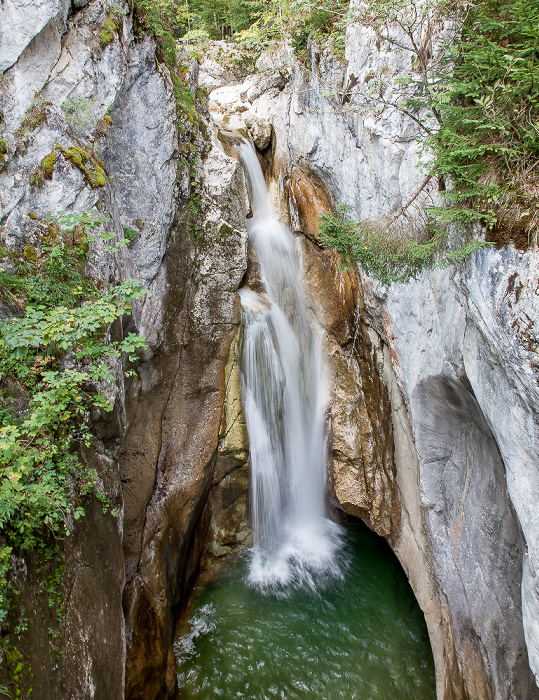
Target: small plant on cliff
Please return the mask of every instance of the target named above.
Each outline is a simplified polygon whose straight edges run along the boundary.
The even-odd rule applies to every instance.
[[[47,107],[52,104],[41,96],[36,94],[36,95],[31,105],[25,115],[19,128],[16,133],[17,138],[20,140],[40,126],[47,119]]]
[[[4,298],[20,309],[22,315],[0,323],[0,484],[0,621],[4,621],[16,602],[11,564],[28,552],[58,551],[58,543],[70,533],[74,522],[84,514],[84,496],[91,492],[96,480],[95,472],[84,467],[77,455],[78,445],[89,445],[92,437],[89,419],[91,409],[112,410],[112,402],[99,389],[99,382],[113,380],[112,362],[123,353],[133,360],[137,348],[145,347],[144,339],[131,334],[121,341],[111,341],[107,332],[111,323],[130,310],[132,302],[145,294],[140,284],[131,279],[107,288],[83,276],[88,238],[103,224],[103,219],[86,214],[82,216],[63,215],[42,223],[44,241],[30,261],[22,259],[15,275],[0,270],[0,290]]]
[[[448,229],[432,221],[427,221],[420,240],[410,236],[410,232],[395,226],[395,221],[374,221],[356,222],[350,218],[351,207],[341,205],[335,212],[321,215],[319,219],[319,238],[322,247],[335,250],[339,253],[341,269],[359,262],[365,272],[387,285],[396,282],[406,282],[416,277],[424,269],[444,266],[461,261],[480,248],[488,244],[469,239],[452,248],[448,246]]]
[[[99,110],[100,104],[98,98],[94,95],[90,95],[86,97],[71,97],[62,103],[61,107],[66,117],[66,120],[75,134],[81,136],[85,135],[95,124],[97,111]]]

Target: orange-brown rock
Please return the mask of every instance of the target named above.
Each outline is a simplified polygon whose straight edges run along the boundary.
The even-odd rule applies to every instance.
[[[318,238],[318,218],[320,214],[329,212],[334,209],[331,195],[321,178],[311,171],[305,173],[297,167],[292,173],[288,185],[289,198],[293,209],[297,215],[301,231],[312,240],[316,242]]]
[[[387,391],[376,369],[373,350],[361,316],[362,297],[357,273],[351,271],[339,272],[335,254],[322,250],[308,238],[301,240],[301,255],[309,305],[322,329],[323,337],[323,348],[328,360],[329,401],[331,414],[330,429],[332,467],[330,482],[332,496],[346,513],[367,520],[378,534],[387,536],[399,525],[399,506],[395,478],[391,408]]]

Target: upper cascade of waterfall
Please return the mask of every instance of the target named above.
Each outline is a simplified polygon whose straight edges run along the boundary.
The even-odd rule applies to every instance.
[[[240,154],[246,171],[253,213],[247,224],[250,238],[257,251],[265,295],[246,289],[240,291],[242,303],[244,333],[241,362],[243,399],[250,444],[251,478],[251,509],[254,539],[250,576],[251,581],[263,588],[308,584],[314,586],[320,574],[339,574],[335,556],[340,547],[339,527],[324,517],[326,437],[324,422],[325,386],[319,339],[309,326],[293,236],[287,227],[275,219],[261,168],[254,150],[246,141],[240,147]]]

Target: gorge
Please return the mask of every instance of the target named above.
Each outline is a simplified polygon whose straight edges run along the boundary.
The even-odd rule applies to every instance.
[[[77,446],[78,459],[97,473],[92,494],[81,496],[86,516],[68,519],[70,535],[62,541],[59,615],[50,601],[33,553],[13,553],[9,567],[19,593],[12,615],[3,621],[1,686],[38,698],[165,698],[178,696],[176,621],[184,619],[195,582],[252,544],[251,522],[262,537],[282,537],[283,510],[254,514],[261,506],[248,495],[258,451],[267,466],[275,449],[309,451],[321,479],[294,472],[301,522],[314,518],[331,552],[338,522],[362,522],[386,541],[398,559],[425,620],[434,659],[436,696],[440,700],[530,700],[539,697],[538,443],[537,327],[538,263],[536,246],[521,250],[513,244],[479,250],[461,264],[423,272],[407,283],[382,284],[359,268],[341,270],[337,254],[320,246],[317,217],[346,203],[359,221],[383,216],[407,204],[425,181],[425,157],[418,148],[416,122],[395,110],[345,109],[344,85],[368,85],[376,73],[396,79],[410,72],[409,58],[380,44],[371,28],[352,22],[346,31],[346,61],[338,61],[327,47],[310,45],[308,71],[286,44],[262,53],[254,70],[215,60],[226,42],[216,42],[215,54],[194,58],[179,44],[175,66],[165,60],[163,45],[141,23],[131,5],[98,0],[41,0],[29,6],[18,0],[5,0],[0,7],[1,124],[0,201],[2,273],[15,276],[18,260],[31,266],[50,232],[47,214],[99,212],[115,237],[88,241],[86,273],[105,287],[133,277],[147,292],[109,331],[118,340],[136,332],[147,340],[126,378],[116,358],[102,390],[113,411],[91,408],[92,439]],[[249,388],[249,342],[265,342],[262,318],[273,327],[268,358],[280,341],[295,363],[303,362],[303,420],[289,412],[290,433],[255,442],[257,412],[249,403],[249,391],[282,394],[284,385]],[[297,258],[304,292],[273,277],[275,242],[257,253],[247,243],[257,225],[257,208],[251,175],[252,202],[231,129],[255,144],[277,220],[270,224]],[[299,349],[279,336],[277,307],[302,309],[294,321]],[[2,292],[1,319],[21,316],[16,296]],[[429,181],[414,203],[438,202],[436,187]],[[266,406],[264,421],[280,432]]]

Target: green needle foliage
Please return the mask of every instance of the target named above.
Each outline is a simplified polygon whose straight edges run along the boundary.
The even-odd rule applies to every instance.
[[[0,401],[0,621],[4,620],[14,602],[10,572],[10,556],[20,556],[29,551],[48,553],[58,550],[58,542],[67,536],[72,523],[84,514],[82,498],[93,490],[97,475],[83,467],[77,456],[77,446],[83,442],[89,446],[91,437],[89,416],[93,406],[110,412],[113,404],[98,390],[99,382],[114,379],[111,369],[113,361],[123,353],[134,361],[136,349],[145,347],[144,339],[131,334],[121,342],[111,342],[107,333],[110,324],[130,310],[133,301],[145,294],[138,281],[126,280],[114,287],[104,287],[83,276],[87,245],[105,219],[86,214],[81,216],[64,215],[50,220],[42,246],[25,253],[14,275],[0,271],[0,290],[4,299],[20,308],[21,316],[0,322],[0,383],[2,390]]]
[[[385,227],[378,222],[357,222],[349,218],[352,208],[342,205],[334,212],[319,216],[319,241],[323,248],[336,250],[340,255],[340,263],[341,269],[360,263],[365,272],[387,285],[396,282],[405,282],[417,277],[422,270],[435,267],[441,267],[461,261],[486,244],[478,241],[468,240],[463,244],[450,249],[448,245],[448,230],[432,223],[426,233],[426,238],[420,241],[409,237],[396,235],[389,225]]]
[[[537,199],[539,172],[539,0],[487,0],[471,5],[454,50],[452,72],[441,80],[435,99],[440,116],[440,127],[427,141],[434,154],[433,171],[453,184],[446,194],[447,201],[455,205],[439,213],[447,219],[469,221],[478,218],[505,242],[512,238],[525,247],[529,240],[536,242],[539,222],[539,206]]]
[[[512,240],[523,248],[536,241],[539,218],[537,199],[539,177],[539,0],[470,0],[460,3],[450,3],[445,0],[368,0],[355,10],[353,19],[373,29],[382,45],[402,55],[410,54],[412,71],[391,80],[389,66],[377,74],[373,73],[365,84],[354,86],[349,97],[367,111],[378,113],[387,108],[397,109],[414,119],[422,132],[421,139],[431,158],[430,174],[438,177],[447,205],[431,212],[440,220],[471,228],[478,222],[488,228],[488,238],[501,245]]]

